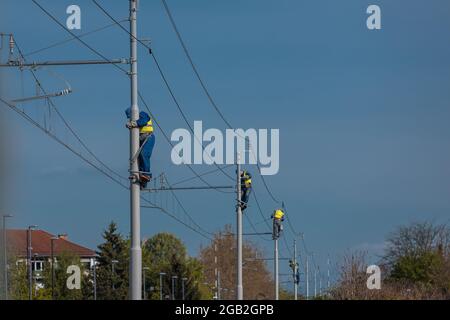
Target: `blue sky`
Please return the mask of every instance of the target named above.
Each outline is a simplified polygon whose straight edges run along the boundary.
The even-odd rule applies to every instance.
[[[275,195],[286,202],[293,225],[304,234],[308,246],[323,271],[328,254],[335,260],[349,249],[364,248],[375,254],[379,253],[386,235],[397,226],[417,220],[448,221],[450,205],[449,141],[450,91],[450,44],[448,40],[450,5],[446,0],[418,1],[342,1],[308,0],[189,1],[169,0],[169,5],[200,72],[227,118],[238,128],[279,128],[281,136],[281,165],[279,175],[266,178]],[[9,111],[1,110],[9,126],[10,180],[12,184],[7,210],[14,213],[13,227],[24,227],[33,223],[53,233],[67,232],[72,240],[94,248],[101,240],[100,233],[111,220],[117,221],[123,234],[128,234],[128,194]],[[48,91],[64,88],[61,76],[72,85],[74,94],[54,101],[71,124],[100,158],[126,176],[128,139],[123,110],[129,106],[129,80],[110,66],[51,68],[58,77],[44,69],[36,71]],[[206,128],[226,129],[203,94],[185,58],[159,1],[140,1],[139,35],[149,39],[190,122],[202,119]],[[69,37],[30,1],[4,0],[2,11],[7,14],[0,24],[2,31],[13,33],[25,53]],[[180,198],[188,211],[206,230],[215,231],[235,221],[233,197],[208,190],[180,193]],[[166,132],[186,127],[145,50],[140,49],[140,88]],[[162,230],[176,233],[187,245],[191,254],[196,254],[205,240],[160,212],[142,210],[142,236],[149,236]],[[81,5],[83,33],[108,24],[109,20],[89,0],[61,1],[40,0],[62,22],[66,20],[65,8],[71,4]],[[128,57],[128,35],[118,28],[112,28],[83,39],[110,58]],[[175,182],[191,176],[191,171],[170,164],[170,148],[157,131],[157,143],[153,159],[154,173],[164,172]],[[34,60],[89,59],[98,58],[74,40],[66,45],[45,51],[29,58]],[[382,12],[382,31],[369,31],[366,27],[366,9],[371,3],[380,5]],[[20,71],[8,70],[6,88],[11,97],[22,95]],[[101,2],[118,20],[128,16],[128,1]],[[255,188],[267,217],[275,205],[257,178]],[[266,231],[253,201],[247,213],[260,230]],[[33,95],[34,87],[29,76],[24,74],[23,94]],[[30,104],[25,109],[42,119],[42,105]],[[227,183],[227,178],[217,175],[207,179],[216,184]],[[255,239],[270,255],[272,243]],[[58,134],[80,148],[61,127]],[[210,170],[208,166],[198,166],[199,173]],[[286,231],[287,241],[292,243],[292,235]]]

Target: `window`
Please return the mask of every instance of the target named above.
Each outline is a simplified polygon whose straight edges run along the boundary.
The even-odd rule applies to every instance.
[[[32,264],[32,269],[33,271],[37,271],[38,272],[43,271],[44,262],[42,261],[33,261]]]

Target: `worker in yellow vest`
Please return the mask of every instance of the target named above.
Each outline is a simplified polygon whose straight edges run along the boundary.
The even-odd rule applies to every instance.
[[[273,220],[273,240],[275,240],[279,238],[282,230],[283,230],[282,222],[284,221],[284,214],[283,210],[279,209],[276,209],[271,217]]]
[[[240,176],[241,180],[241,207],[244,211],[247,207],[252,188],[252,178],[251,174],[246,171],[242,171]]]
[[[139,115],[139,119],[135,121],[128,120],[126,127],[130,129],[133,128],[139,128],[139,134],[140,146],[138,158],[139,174],[139,181],[142,188],[146,188],[148,182],[152,179],[151,166],[151,161],[150,161],[155,144],[155,137],[154,133],[153,122],[149,115],[145,112],[141,111]],[[131,116],[131,110],[129,107],[126,111],[126,115],[129,120]]]

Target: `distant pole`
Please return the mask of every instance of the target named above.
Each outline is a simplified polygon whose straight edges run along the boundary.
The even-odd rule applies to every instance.
[[[293,257],[294,268],[293,273],[294,271],[294,300],[297,300],[298,298],[298,283],[297,274],[298,270],[297,259],[297,246],[295,238],[294,241],[294,259]]]
[[[221,283],[220,270],[218,270],[218,277],[217,275],[218,281],[217,295],[217,299],[220,300],[221,300]]]
[[[131,235],[130,260],[130,266],[129,297],[132,300],[142,300],[141,290],[142,284],[142,279],[141,275],[142,271],[142,255],[140,233],[140,185],[135,173],[139,171],[136,155],[139,149],[139,130],[137,127],[130,129],[130,172],[134,173],[134,178],[130,179],[130,213]],[[137,52],[137,0],[130,0],[130,58],[131,68],[130,72],[131,88],[131,116],[130,120],[137,121],[139,117],[138,99]]]
[[[317,268],[315,268],[314,271],[314,296],[316,299],[317,293]]]
[[[28,272],[29,300],[32,300],[32,289],[33,281],[32,260],[32,230],[36,228],[36,227],[37,226],[33,225],[28,227],[27,234],[27,243],[28,241],[27,250],[28,270]]]
[[[327,262],[327,288],[329,291],[330,287],[330,260],[328,257]]]
[[[8,218],[12,218],[12,215],[3,215],[3,237],[4,243],[3,241],[4,248],[3,252],[4,256],[4,280],[5,300],[8,300],[8,266],[7,247],[7,243],[6,224],[6,219]]]
[[[306,299],[309,300],[309,256],[307,252],[306,254],[306,285]]]
[[[215,269],[214,267],[215,283],[216,292],[215,299],[219,300],[218,299],[219,294],[218,289],[219,285],[218,284],[218,270],[217,265],[218,261],[217,254],[217,244],[215,239],[214,242],[214,255],[215,253],[214,259]]]
[[[187,281],[187,278],[182,278],[182,299],[184,302],[185,298],[185,281]]]
[[[241,181],[240,177],[241,165],[241,156],[239,152],[237,154],[237,288],[236,292],[237,296],[237,300],[243,300],[243,286],[242,253],[242,219],[241,196]]]
[[[175,276],[172,276],[172,300],[175,300],[175,280],[179,277]]]
[[[150,270],[149,269],[148,267],[144,267],[143,270],[143,298],[145,300],[147,299],[146,294],[146,270]]]
[[[162,277],[166,275],[166,273],[160,272],[160,300],[163,300],[163,282]]]
[[[115,264],[116,264],[120,261],[116,260],[112,260],[111,263],[112,276],[111,277],[112,286],[112,290],[115,290]]]
[[[52,300],[56,299],[55,298],[54,292],[55,282],[55,276],[54,257],[54,241],[58,240],[58,238],[54,237],[53,237],[50,239],[51,243],[51,281],[52,291],[51,289],[52,296]]]
[[[322,277],[320,273],[320,270],[319,273],[319,296],[323,295],[322,294]]]

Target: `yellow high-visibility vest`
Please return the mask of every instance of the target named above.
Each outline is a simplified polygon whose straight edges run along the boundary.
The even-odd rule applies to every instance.
[[[245,186],[248,188],[250,188],[252,184],[252,179],[248,178],[244,181]]]
[[[146,134],[153,133],[154,130],[152,120],[148,121],[146,125],[144,127],[140,128],[140,134]]]
[[[284,215],[284,212],[281,210],[276,210],[274,216],[275,219],[282,219]]]

